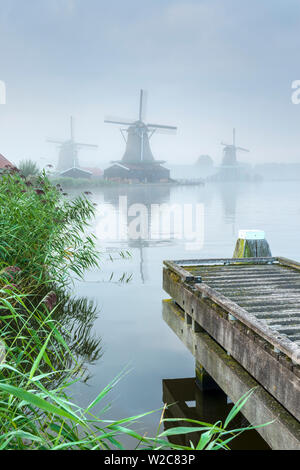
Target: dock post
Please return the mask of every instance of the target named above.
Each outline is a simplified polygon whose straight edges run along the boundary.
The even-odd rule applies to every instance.
[[[208,373],[201,364],[197,361],[196,362],[195,366],[196,372],[196,383],[199,389],[204,392],[205,391],[220,390],[220,388],[216,382],[214,380]]]
[[[233,258],[272,257],[271,251],[268,243],[265,237],[265,232],[261,230],[240,230],[234,253]]]
[[[208,391],[201,391],[196,385],[195,390],[195,398],[196,412],[200,421],[208,422],[212,422],[214,423],[220,420],[224,420],[228,414],[230,409],[227,403],[227,396],[221,389]]]

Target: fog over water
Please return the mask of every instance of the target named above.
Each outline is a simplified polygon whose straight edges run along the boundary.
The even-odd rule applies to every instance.
[[[195,359],[162,318],[162,300],[167,297],[162,288],[163,260],[232,257],[239,229],[265,230],[273,255],[300,260],[299,236],[300,226],[300,104],[296,104],[300,95],[293,83],[300,78],[299,62],[300,38],[300,0],[153,0],[149,2],[112,0],[0,0],[0,153],[16,164],[29,157],[42,168],[51,163],[56,168],[58,157],[58,146],[47,143],[47,139],[67,140],[70,136],[70,116],[74,117],[75,141],[99,145],[98,149],[80,149],[79,166],[105,169],[112,160],[121,160],[126,146],[117,127],[103,122],[106,117],[138,120],[140,88],[147,91],[145,122],[178,127],[177,133],[156,133],[151,141],[152,153],[157,160],[166,160],[172,178],[203,178],[216,173],[222,161],[223,143],[232,144],[233,127],[236,129],[236,145],[251,150],[237,155],[245,170],[246,178],[225,183],[208,181],[197,186],[162,184],[116,185],[93,188],[90,197],[97,207],[93,228],[102,254],[101,269],[88,271],[84,280],[75,280],[73,296],[84,296],[98,304],[99,314],[94,326],[96,335],[102,338],[103,357],[90,366],[91,379],[88,384],[78,383],[72,389],[75,399],[85,406],[126,366],[132,369],[108,398],[112,403],[108,417],[119,418],[161,408],[163,379],[195,378]],[[158,223],[153,206],[164,205],[171,209],[175,205],[189,212],[163,228]],[[131,223],[136,203],[144,215],[145,226],[135,224],[142,232],[135,238]],[[140,426],[150,434],[155,434],[160,413],[146,417]],[[207,173],[195,164],[200,155],[211,155],[214,165]],[[187,227],[194,229],[196,240],[187,238]],[[196,212],[199,225],[189,225]],[[119,256],[120,250],[131,254],[125,259]],[[126,208],[120,204],[120,198],[126,198]],[[67,189],[69,196],[81,192]],[[248,447],[257,448],[250,438]],[[111,254],[115,261],[108,261]]]
[[[45,143],[47,137],[65,138],[69,131],[69,117],[72,113],[76,120],[76,135],[79,140],[99,144],[97,152],[82,151],[83,163],[104,167],[110,160],[121,158],[123,151],[123,141],[116,128],[102,123],[105,115],[135,118],[138,110],[138,94],[140,87],[148,90],[147,116],[149,121],[177,125],[179,129],[177,136],[157,135],[152,143],[154,155],[171,163],[193,163],[200,154],[210,154],[218,164],[221,160],[221,140],[231,140],[232,128],[236,126],[238,144],[250,149],[251,154],[241,156],[242,160],[255,163],[278,161],[299,161],[300,107],[291,103],[292,82],[300,78],[298,65],[300,12],[299,0],[283,0],[242,2],[238,0],[155,0],[147,2],[113,0],[109,3],[102,0],[0,0],[0,80],[5,81],[7,89],[7,105],[0,105],[0,152],[16,163],[22,158],[31,157],[43,164],[47,162],[55,163],[57,158],[56,148]]]

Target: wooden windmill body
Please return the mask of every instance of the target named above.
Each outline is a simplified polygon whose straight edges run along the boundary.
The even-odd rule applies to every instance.
[[[106,179],[130,182],[153,182],[168,181],[170,178],[170,171],[162,166],[165,161],[155,159],[152,153],[150,145],[150,140],[154,133],[160,130],[177,131],[177,127],[154,124],[146,124],[143,119],[144,103],[144,93],[141,89],[140,97],[139,118],[135,121],[127,121],[110,119],[106,119],[105,122],[122,126],[120,130],[126,144],[126,148],[122,160],[118,161],[112,161],[113,165],[104,171],[104,176]]]

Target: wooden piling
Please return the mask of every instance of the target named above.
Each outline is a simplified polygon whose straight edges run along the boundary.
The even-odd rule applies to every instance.
[[[220,390],[220,388],[218,385],[211,376],[206,370],[203,366],[203,365],[196,361],[195,371],[196,373],[196,382],[198,386],[201,391],[205,391]]]
[[[270,248],[268,243],[265,237],[265,233],[260,230],[239,230],[239,236],[235,248],[233,258],[245,258],[270,257],[272,256]]]

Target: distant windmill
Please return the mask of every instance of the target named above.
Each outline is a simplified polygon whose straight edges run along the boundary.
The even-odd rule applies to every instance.
[[[236,146],[236,129],[233,129],[233,143],[231,144],[220,143],[224,146],[224,154],[222,164],[222,166],[236,166],[237,164],[237,151],[249,152],[250,151],[246,149],[241,147]]]
[[[76,142],[74,138],[74,120],[72,116],[70,119],[70,140],[56,140],[48,139],[47,142],[52,143],[59,144],[60,151],[59,152],[59,159],[57,167],[57,171],[63,172],[70,169],[75,169],[79,168],[79,163],[78,152],[81,148],[85,147],[92,148],[98,148],[97,145],[88,144]]]
[[[144,122],[144,91],[141,90],[140,94],[139,117],[137,121],[114,120],[108,119],[104,120],[107,123],[117,124],[122,126],[126,126],[126,129],[121,128],[120,130],[126,143],[126,150],[121,162],[115,162],[124,165],[137,165],[140,167],[144,166],[145,167],[153,165],[158,165],[165,162],[161,161],[155,160],[151,150],[149,142],[154,133],[160,130],[167,130],[176,131],[178,127],[147,123]],[[124,133],[127,132],[127,137]]]

